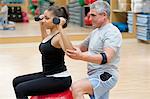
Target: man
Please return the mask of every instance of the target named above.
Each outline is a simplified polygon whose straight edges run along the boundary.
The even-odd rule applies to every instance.
[[[0,14],[2,17],[2,25],[5,27],[7,25],[8,21],[8,7],[9,6],[5,5],[1,8]]]
[[[14,30],[15,28],[15,23],[11,21],[8,21],[8,6],[6,4],[1,8],[0,13],[0,21],[2,25],[3,30]]]
[[[67,52],[66,52],[69,57],[73,59],[87,61],[88,63],[88,78],[83,79],[75,82],[72,86],[72,90],[74,98],[75,99],[84,99],[84,94],[89,94],[91,98],[92,99],[108,99],[109,97],[109,92],[115,85],[117,81],[118,77],[118,73],[117,66],[119,62],[120,56],[119,58],[120,49],[122,41],[122,37],[120,31],[109,21],[110,13],[110,7],[108,3],[104,1],[97,1],[90,5],[90,16],[92,19],[93,26],[96,28],[92,32],[84,41],[84,42],[80,45],[74,48],[77,50],[67,50]]]

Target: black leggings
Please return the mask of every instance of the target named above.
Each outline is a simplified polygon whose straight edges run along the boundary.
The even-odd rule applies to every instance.
[[[61,92],[65,90],[69,89],[69,88],[71,85],[72,81],[71,76],[67,77],[47,77],[41,72],[38,73],[30,74],[17,77],[13,80],[13,85],[16,95],[17,99],[28,99],[27,95],[28,96],[41,95],[47,94],[50,94],[58,92]]]

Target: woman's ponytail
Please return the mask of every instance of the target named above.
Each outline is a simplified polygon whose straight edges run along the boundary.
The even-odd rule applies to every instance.
[[[59,9],[61,12],[61,17],[65,18],[66,20],[66,22],[63,26],[63,28],[67,27],[68,19],[69,21],[69,16],[65,7],[60,7],[60,9]]]

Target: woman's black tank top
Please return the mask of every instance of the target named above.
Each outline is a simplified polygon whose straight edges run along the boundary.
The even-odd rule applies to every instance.
[[[51,39],[44,43],[41,43],[39,47],[39,49],[42,55],[42,61],[43,73],[46,75],[51,75],[56,73],[60,73],[61,72],[66,71],[66,68],[64,60],[64,56],[65,54],[63,50],[61,49],[63,48],[56,48],[53,46],[52,46],[51,42],[52,40],[58,33],[54,35]]]

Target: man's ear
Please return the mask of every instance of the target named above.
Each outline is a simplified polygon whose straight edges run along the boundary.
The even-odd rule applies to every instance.
[[[108,16],[107,15],[106,11],[103,12],[104,16]]]

